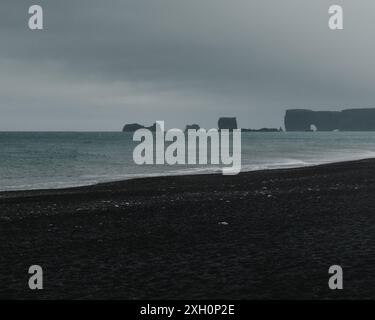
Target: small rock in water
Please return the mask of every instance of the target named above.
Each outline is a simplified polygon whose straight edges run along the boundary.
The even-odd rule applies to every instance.
[[[229,225],[229,223],[225,222],[219,222],[220,225]]]

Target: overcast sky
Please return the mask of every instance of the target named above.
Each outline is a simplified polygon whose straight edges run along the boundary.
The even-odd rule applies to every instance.
[[[278,127],[282,125],[285,108],[307,108],[326,110],[335,110],[343,108],[375,106],[375,4],[373,0],[350,1],[328,0],[146,0],[0,0],[0,130],[120,130],[123,124],[134,122],[150,124],[156,120],[166,120],[166,127],[182,127],[187,123],[197,123],[206,128],[215,127],[219,116],[236,116],[241,127]],[[33,4],[43,5],[45,27],[44,31],[29,31],[28,26],[28,7]],[[332,31],[328,29],[328,7],[333,4],[342,4],[344,9],[344,31]]]

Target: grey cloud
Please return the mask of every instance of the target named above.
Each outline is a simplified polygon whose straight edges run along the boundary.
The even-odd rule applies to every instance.
[[[335,109],[342,107],[360,107],[374,105],[373,87],[375,76],[372,71],[375,47],[372,43],[373,30],[371,11],[375,13],[375,4],[369,0],[356,3],[352,1],[335,1],[345,7],[345,28],[344,32],[333,32],[327,29],[329,0],[312,1],[288,0],[282,2],[267,0],[94,0],[38,1],[44,8],[46,29],[40,33],[27,30],[27,7],[36,2],[3,0],[0,6],[0,39],[3,45],[0,51],[0,66],[5,72],[0,73],[0,113],[0,130],[47,130],[54,128],[61,130],[118,130],[126,121],[151,122],[160,119],[166,120],[168,126],[182,126],[187,122],[197,122],[206,127],[214,126],[220,115],[234,115],[239,117],[241,125],[245,127],[280,126],[285,107],[305,107]]]

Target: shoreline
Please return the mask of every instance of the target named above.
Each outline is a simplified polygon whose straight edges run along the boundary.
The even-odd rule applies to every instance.
[[[220,174],[145,178],[58,190],[41,190],[1,193],[0,202],[0,251],[2,255],[2,267],[0,271],[0,298],[9,299],[294,299],[375,299],[375,214],[375,158],[309,167],[246,172],[235,176],[224,176]],[[36,293],[27,289],[28,267],[34,264],[43,266],[45,290]],[[332,291],[328,289],[328,267],[337,264],[343,267],[344,273],[344,290]]]
[[[127,181],[164,178],[173,177],[207,176],[216,175],[223,175],[220,168],[217,172],[210,172],[198,173],[194,174],[190,172],[186,174],[159,174],[148,176],[143,176],[135,177],[127,179],[118,179],[106,181],[87,184],[68,185],[63,187],[41,188],[22,189],[6,190],[0,190],[0,200],[3,195],[19,193],[30,193],[51,192],[56,191],[57,194],[60,191],[70,191],[89,188],[99,186],[119,183],[123,183]],[[309,164],[301,166],[290,166],[251,170],[241,171],[238,175],[245,174],[253,172],[264,172],[271,171],[288,170],[310,168],[340,164],[344,164],[353,163],[370,160],[375,160],[375,158],[359,158],[361,159],[348,160],[336,161],[314,164]]]

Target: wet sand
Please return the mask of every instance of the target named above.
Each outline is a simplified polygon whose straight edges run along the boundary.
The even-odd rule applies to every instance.
[[[236,176],[206,175],[148,178],[61,190],[6,192],[0,193],[0,298],[14,299],[334,299],[375,298],[375,160],[362,160],[305,168],[242,173]],[[28,267],[35,264],[42,265],[44,272],[44,291],[32,291],[28,289]],[[332,291],[328,289],[328,267],[335,264],[341,265],[344,271],[344,290]]]

